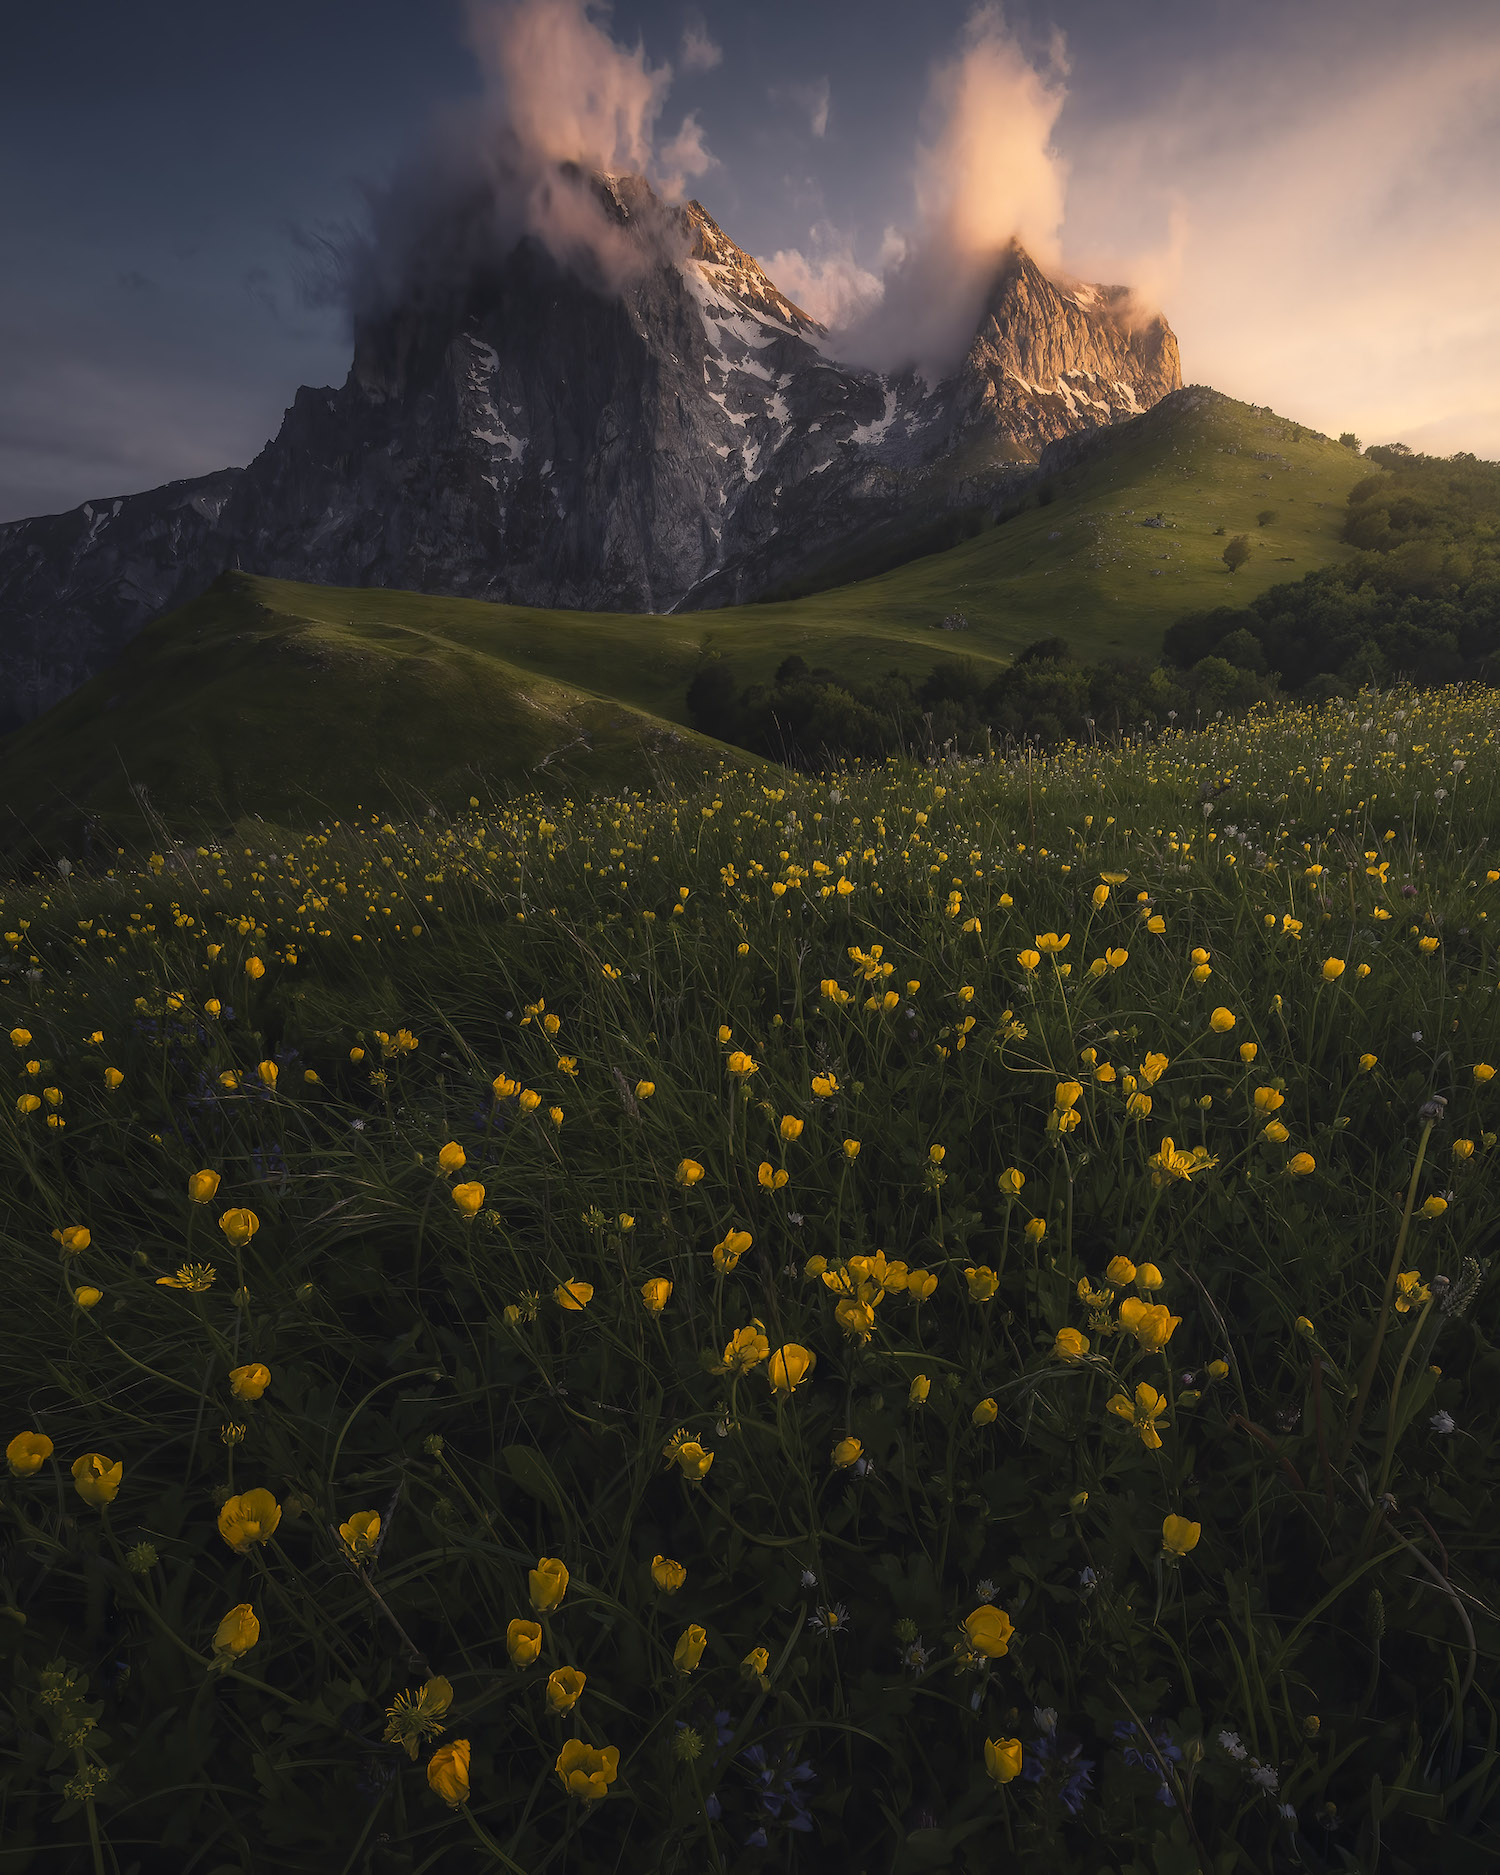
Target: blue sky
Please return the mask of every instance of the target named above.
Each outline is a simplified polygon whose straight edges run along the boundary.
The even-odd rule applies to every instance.
[[[1010,215],[1072,272],[1130,280],[1161,305],[1181,337],[1186,375],[1329,429],[1500,456],[1500,11],[1491,0],[1431,0],[1420,10],[1386,0],[1191,0],[1025,0],[975,19],[969,0],[758,0],[756,5],[649,3],[593,14],[626,67],[656,75],[640,133],[658,173],[687,113],[710,162],[686,180],[728,233],[825,312],[877,286],[896,241],[928,240],[930,292],[944,291],[943,240],[987,241]],[[457,0],[274,0],[233,12],[168,0],[11,10],[0,86],[0,520],[247,461],[275,429],[298,384],[342,381],[349,357],[342,315],[299,296],[297,233],[358,218],[362,184],[388,178],[436,123],[480,99],[491,122],[516,100],[476,52],[517,12],[579,11],[580,0],[496,0],[469,13]],[[529,104],[550,112],[578,73],[535,72]],[[958,196],[933,209],[933,188],[959,170]]]

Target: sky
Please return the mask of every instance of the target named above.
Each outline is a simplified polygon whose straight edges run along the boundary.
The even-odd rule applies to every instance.
[[[1500,458],[1500,5],[1485,0],[1052,0],[923,0],[622,0],[610,10],[579,0],[265,0],[248,10],[171,0],[9,10],[0,98],[0,521],[247,462],[274,432],[298,385],[342,382],[349,363],[349,310],[309,285],[309,257],[328,236],[343,241],[435,142],[485,144],[506,127],[532,149],[643,170],[665,194],[694,195],[793,297],[833,325],[840,355],[884,364],[906,345],[936,361],[961,333],[988,263],[1012,233],[1057,272],[1127,284],[1165,313],[1180,339],[1184,376],[1333,433]]]

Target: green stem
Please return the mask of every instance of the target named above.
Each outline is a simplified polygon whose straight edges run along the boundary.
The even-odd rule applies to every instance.
[[[1410,1180],[1400,1230],[1388,1271],[1380,1313],[1371,1347],[1357,1376],[1352,1416],[1340,1458],[1341,1467],[1347,1462],[1361,1423],[1386,1332],[1398,1274],[1409,1231],[1418,1182],[1434,1122],[1430,1119],[1424,1126]]]

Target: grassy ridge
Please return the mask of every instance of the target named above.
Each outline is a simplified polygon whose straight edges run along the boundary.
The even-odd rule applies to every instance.
[[[0,1013],[13,1094],[0,1108],[0,1350],[10,1468],[0,1512],[16,1563],[0,1580],[12,1742],[0,1765],[8,1871],[96,1871],[192,1853],[218,1869],[425,1875],[425,1871],[991,1870],[998,1842],[1021,1875],[1362,1868],[1485,1868],[1499,1830],[1495,1280],[1500,1033],[1500,757],[1485,696],[1452,693],[1293,713],[1043,762],[769,782],[730,770],[695,795],[490,803],[453,821],[373,822],[6,892],[0,911]]]
[[[1181,611],[1254,593],[1346,552],[1337,539],[1347,489],[1369,465],[1279,419],[1208,394],[1092,438],[1085,459],[1052,480],[1052,498],[961,546],[872,579],[789,602],[665,616],[559,612],[372,589],[321,588],[227,574],[208,595],[144,631],[116,664],[38,722],[0,743],[0,795],[41,842],[75,845],[86,813],[133,834],[144,825],[130,786],[140,783],[166,818],[206,816],[217,825],[249,813],[293,820],[426,796],[456,809],[477,786],[622,786],[653,762],[676,772],[723,753],[686,730],[685,685],[705,649],[722,652],[742,683],[767,677],[790,651],[854,674],[924,669],[955,649],[994,669],[1034,638],[1062,634],[1078,656],[1158,656],[1162,631]],[[1256,554],[1233,580],[1222,563],[1218,526],[1255,533]],[[957,637],[930,628],[958,608],[971,628]],[[1262,503],[1282,516],[1264,531],[1254,525]],[[12,818],[7,845],[14,852],[23,831]],[[1159,510],[1167,526],[1142,527]]]

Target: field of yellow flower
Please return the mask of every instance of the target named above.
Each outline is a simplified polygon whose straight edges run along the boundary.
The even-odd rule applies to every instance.
[[[1491,1869],[1500,1850],[1497,1383],[1491,1244],[1500,1216],[1500,764],[1490,692],[1390,695],[1043,760],[856,772],[777,785],[728,771],[674,796],[473,804],[461,819],[325,825],[290,840],[171,846],[100,874],[12,884],[0,900],[0,1256],[3,1260],[0,1871],[421,1872],[1116,1870]]]

